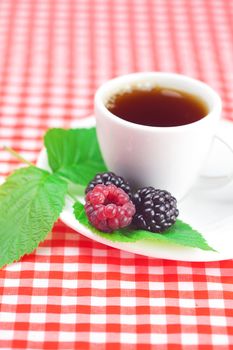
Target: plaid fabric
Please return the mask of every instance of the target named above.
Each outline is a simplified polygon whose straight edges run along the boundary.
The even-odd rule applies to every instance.
[[[83,118],[93,111],[93,93],[100,83],[114,76],[135,71],[155,70],[180,72],[206,81],[221,94],[224,104],[223,118],[233,119],[233,69],[233,2],[226,0],[119,0],[115,1],[95,0],[1,0],[0,8],[0,143],[13,147],[29,160],[34,162],[42,145],[42,136],[47,128],[56,126],[69,127],[79,118]],[[0,271],[0,347],[4,349],[121,349],[125,350],[210,349],[233,349],[233,261],[206,263],[186,263],[147,258],[110,248],[86,238],[58,222],[46,241],[32,254],[24,257],[20,262],[9,265]],[[0,151],[0,169],[1,179],[20,164],[7,153]]]

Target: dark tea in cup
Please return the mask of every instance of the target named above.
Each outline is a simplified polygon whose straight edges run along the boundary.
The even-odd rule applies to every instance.
[[[181,126],[195,122],[205,117],[208,113],[208,109],[205,103],[198,97],[182,91],[163,87],[156,87],[158,86],[148,89],[133,88],[129,91],[123,91],[111,96],[106,105],[107,109],[112,113],[120,118],[133,123],[143,125],[161,127]]]

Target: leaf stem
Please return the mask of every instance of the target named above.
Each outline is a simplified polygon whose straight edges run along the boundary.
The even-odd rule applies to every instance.
[[[36,167],[35,166],[35,165],[27,160],[10,147],[4,146],[3,149],[10,153],[13,156],[22,162],[30,166]],[[77,201],[77,199],[68,189],[67,193],[70,198],[75,202]],[[65,177],[58,174],[59,177],[64,180],[68,184],[70,181],[66,178]]]
[[[35,165],[27,160],[11,148],[6,146],[4,146],[3,149],[10,153],[13,156],[24,163],[29,165],[30,166],[36,167],[35,166]]]

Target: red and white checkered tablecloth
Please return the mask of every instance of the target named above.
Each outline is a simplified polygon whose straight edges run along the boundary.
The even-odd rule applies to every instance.
[[[79,118],[85,118],[93,111],[93,94],[100,83],[114,76],[135,71],[150,71],[155,70],[179,72],[204,80],[221,94],[224,104],[223,118],[233,119],[233,2],[228,0],[24,0],[1,0],[0,8],[0,143],[13,147],[29,160],[35,162],[42,145],[42,137],[47,127],[70,127]],[[220,350],[233,349],[233,264],[232,260],[212,263],[190,263],[148,258],[114,249],[88,239],[58,222],[45,242],[32,254],[0,270],[0,349],[78,349],[166,350],[187,349]],[[1,179],[20,164],[2,149],[0,155],[0,171]]]

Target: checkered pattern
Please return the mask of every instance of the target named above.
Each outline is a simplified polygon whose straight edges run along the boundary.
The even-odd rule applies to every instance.
[[[47,128],[56,126],[69,127],[79,118],[84,118],[92,112],[94,91],[100,83],[114,76],[135,71],[155,70],[180,72],[206,81],[221,94],[224,104],[223,117],[233,120],[233,20],[233,2],[229,0],[76,0],[1,0],[0,8],[0,143],[13,147],[30,161],[35,161],[42,144],[42,136]],[[19,262],[8,266],[0,271],[0,349],[88,349],[103,350],[107,349],[140,350],[158,349],[219,350],[233,349],[233,261],[209,263],[187,263],[148,258],[120,251],[87,239],[58,222],[46,241],[32,254],[25,257]],[[0,174],[2,178],[20,164],[5,152],[0,151]]]

